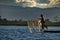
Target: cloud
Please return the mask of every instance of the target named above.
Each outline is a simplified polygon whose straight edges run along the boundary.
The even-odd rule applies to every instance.
[[[43,8],[56,7],[60,7],[59,4],[60,6],[60,0],[0,0],[0,4],[9,5],[17,5],[15,6],[19,5],[17,6],[28,7],[34,7]]]
[[[48,0],[50,1],[49,6],[54,6],[58,4],[60,4],[60,0]]]
[[[49,0],[51,2],[48,4],[55,5],[60,3],[59,1],[60,1],[60,0]]]
[[[45,0],[41,1],[43,0],[18,0],[15,2],[19,4],[22,3],[22,6],[25,7],[36,7],[43,8],[54,7],[58,4],[60,3],[60,0],[46,0],[46,3],[45,1],[44,3]],[[48,2],[49,2],[49,3],[48,4]]]
[[[22,6],[25,7],[40,7],[38,8],[42,7],[40,8],[46,8],[47,4],[46,3],[42,3],[44,4],[37,2],[39,1],[33,0],[23,0],[25,1],[21,0],[19,2],[19,0],[15,2],[20,3],[22,2]]]

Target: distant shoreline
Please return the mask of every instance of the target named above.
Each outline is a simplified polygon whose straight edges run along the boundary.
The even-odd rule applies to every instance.
[[[0,25],[1,26],[29,26],[27,25]],[[48,26],[52,26],[57,27],[55,26],[60,27],[60,25],[46,25]]]
[[[28,26],[28,25],[27,21],[0,21],[0,26]],[[60,26],[60,22],[46,22],[45,25],[48,26]]]

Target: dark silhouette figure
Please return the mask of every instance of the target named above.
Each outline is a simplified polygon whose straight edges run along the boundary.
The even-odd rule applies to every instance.
[[[47,31],[48,29],[46,25],[45,26],[45,21],[43,15],[41,13],[41,21],[42,27],[42,31],[44,31],[44,27],[46,27]]]

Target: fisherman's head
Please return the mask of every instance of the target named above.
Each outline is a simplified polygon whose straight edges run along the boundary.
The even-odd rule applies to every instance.
[[[43,14],[41,14],[41,17],[43,17]]]

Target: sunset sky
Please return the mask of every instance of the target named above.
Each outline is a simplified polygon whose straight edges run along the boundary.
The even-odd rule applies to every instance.
[[[58,16],[59,22],[60,20],[60,0],[0,0],[0,15],[4,18],[11,19],[15,19],[13,20],[17,19],[21,19],[21,18],[25,20],[30,19],[35,19],[33,18],[37,19],[40,15],[42,12],[43,14],[45,17],[46,18],[48,18],[52,20],[53,21],[54,21],[53,17],[56,16]]]

